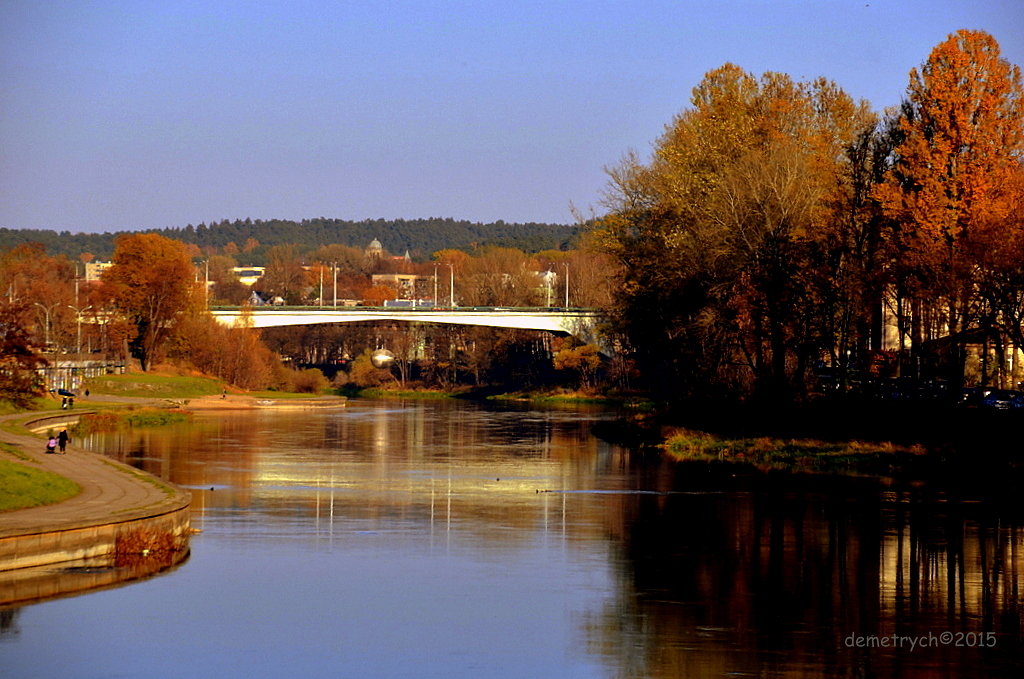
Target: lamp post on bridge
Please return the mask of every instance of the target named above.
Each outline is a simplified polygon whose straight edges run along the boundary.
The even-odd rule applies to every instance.
[[[455,308],[454,299],[454,268],[452,263],[446,263],[450,270],[450,288],[449,299],[450,303],[449,306],[454,309]]]
[[[453,264],[448,262],[434,262],[434,299],[435,305],[437,304],[438,290],[438,286],[437,267],[443,265],[449,266],[450,271],[450,280],[449,303],[449,308],[454,308],[454,271]]]
[[[565,308],[568,309],[569,307],[569,264],[566,262],[562,262],[565,270]]]

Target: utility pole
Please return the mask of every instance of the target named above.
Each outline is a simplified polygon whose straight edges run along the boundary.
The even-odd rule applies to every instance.
[[[337,309],[337,262],[332,262],[333,278],[333,307]]]

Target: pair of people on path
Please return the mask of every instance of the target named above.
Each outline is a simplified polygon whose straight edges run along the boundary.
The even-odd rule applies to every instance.
[[[70,440],[70,436],[65,428],[55,437],[52,436],[48,439],[46,451],[48,453],[54,453],[59,446],[59,454],[66,454],[66,447]]]

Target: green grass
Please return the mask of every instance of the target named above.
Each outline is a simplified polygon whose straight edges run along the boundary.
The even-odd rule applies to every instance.
[[[125,427],[148,427],[169,425],[186,421],[191,417],[191,413],[185,411],[159,408],[134,408],[126,410],[108,411],[93,413],[83,413],[76,424],[71,428],[73,433],[79,436],[98,431],[110,431]]]
[[[359,398],[393,398],[397,399],[401,398],[416,399],[441,399],[452,398],[459,392],[452,392],[437,390],[415,389],[403,389],[367,388],[356,390],[353,395]]]
[[[5,442],[0,442],[0,450],[20,460],[28,461],[32,459],[31,457],[26,454],[18,447]]]
[[[6,400],[0,400],[0,415],[5,415],[24,412],[30,412],[48,410],[58,408],[60,404],[59,400],[40,396],[35,398],[29,408],[25,409],[16,407],[14,404]]]
[[[854,473],[885,475],[907,471],[920,466],[925,459],[924,448],[896,446],[890,443],[868,443],[856,441],[832,442],[807,439],[778,439],[766,437],[748,438],[725,438],[693,430],[680,430],[668,437],[662,446],[672,458],[683,461],[713,462],[750,465],[764,471],[781,470],[804,472]]]
[[[224,387],[223,382],[213,378],[189,376],[160,375],[140,373],[121,375],[109,375],[91,379],[82,387],[90,389],[91,393],[119,396],[165,398],[189,398],[220,394]]]
[[[6,460],[0,460],[0,511],[7,511],[17,509],[47,505],[65,500],[77,495],[81,490],[80,486],[69,479],[53,473]]]

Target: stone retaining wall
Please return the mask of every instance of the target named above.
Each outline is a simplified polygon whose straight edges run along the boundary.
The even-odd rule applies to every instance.
[[[11,536],[0,538],[0,571],[32,567],[99,557],[113,557],[123,559],[133,555],[146,556],[164,552],[187,551],[191,530],[189,505],[158,515],[126,521],[101,524],[86,527]]]

